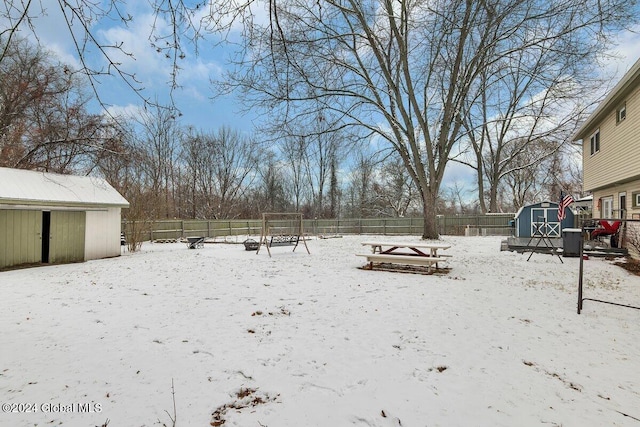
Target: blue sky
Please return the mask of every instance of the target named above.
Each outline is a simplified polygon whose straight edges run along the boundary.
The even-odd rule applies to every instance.
[[[248,132],[252,131],[252,121],[257,115],[241,115],[241,106],[233,95],[214,99],[210,81],[220,77],[225,67],[228,50],[220,47],[214,48],[212,43],[204,40],[199,43],[199,55],[195,54],[192,45],[185,45],[186,57],[180,61],[181,70],[177,80],[181,86],[174,93],[174,100],[183,114],[182,123],[206,130],[215,129],[225,125]],[[136,18],[128,26],[116,21],[104,19],[96,24],[92,30],[102,44],[123,44],[123,49],[131,53],[131,57],[114,52],[114,59],[122,63],[122,68],[129,73],[134,73],[144,89],[142,95],[152,100],[158,99],[162,103],[167,103],[169,98],[171,63],[153,49],[149,40],[150,29],[154,22],[147,2],[132,1],[125,5],[125,10]],[[80,67],[78,56],[74,49],[73,41],[64,23],[62,14],[56,3],[50,2],[45,15],[35,19],[35,27],[40,43],[47,49],[51,51],[63,62]],[[102,101],[111,106],[114,111],[133,110],[141,107],[143,101],[116,75],[101,77],[97,87]],[[104,62],[100,55],[91,55],[87,58],[93,66]],[[156,21],[155,25],[161,31],[166,27],[166,23]],[[22,36],[35,40],[28,30],[22,30]]]
[[[195,55],[192,46],[187,46],[185,59],[181,61],[182,70],[177,78],[182,87],[175,91],[174,96],[177,106],[183,112],[182,123],[206,130],[216,129],[224,125],[247,132],[252,131],[252,121],[260,118],[260,114],[254,113],[246,115],[241,114],[241,106],[234,95],[213,99],[210,80],[219,78],[226,67],[227,55],[230,50],[222,47],[213,48],[211,42],[204,40],[199,43],[199,55]],[[167,102],[169,92],[170,62],[152,48],[148,39],[153,20],[153,16],[147,2],[141,1],[131,1],[124,5],[126,11],[136,19],[127,26],[119,22],[104,19],[92,28],[102,43],[123,43],[124,49],[132,53],[133,58],[120,55],[114,58],[122,62],[123,69],[136,75],[144,87],[143,96]],[[48,2],[55,5],[46,10],[47,15],[36,19],[36,29],[41,43],[56,54],[63,62],[79,65],[68,30],[64,26],[57,2]],[[618,47],[613,51],[619,58],[608,61],[603,71],[619,79],[640,56],[640,35],[629,32],[620,35]],[[115,111],[141,107],[141,100],[116,76],[102,78],[98,90],[103,101],[112,106]],[[161,32],[166,27],[166,23],[155,21],[156,26]],[[90,56],[90,61],[102,61],[98,56]]]
[[[262,119],[268,112],[242,114],[242,106],[235,96],[218,97],[214,99],[210,81],[219,78],[225,69],[229,50],[222,47],[213,48],[213,43],[203,39],[199,45],[199,54],[195,56],[193,46],[185,46],[186,58],[180,62],[182,69],[177,79],[181,86],[174,94],[176,105],[183,113],[181,124],[192,126],[199,130],[214,131],[223,125],[248,133],[253,132],[253,121]],[[129,1],[123,8],[136,19],[127,26],[112,20],[102,20],[93,27],[94,33],[102,43],[123,43],[123,48],[133,54],[133,58],[120,55],[116,59],[122,62],[122,66],[127,72],[134,73],[144,87],[143,93],[146,98],[168,102],[171,63],[151,47],[149,37],[153,16],[146,1]],[[56,54],[61,61],[79,66],[78,58],[59,9],[49,6],[46,16],[36,18],[36,30],[41,44]],[[619,35],[617,47],[612,52],[616,57],[603,64],[602,72],[614,77],[611,88],[640,56],[640,35],[636,32],[626,32]],[[98,90],[103,101],[111,106],[115,112],[134,111],[142,106],[141,100],[116,76],[102,78]],[[445,185],[457,182],[459,186],[467,188],[474,182],[474,175],[470,168],[450,161],[445,178]],[[161,31],[166,27],[166,23],[156,21],[157,28]],[[102,61],[98,56],[89,56],[90,61]],[[57,8],[57,2],[48,2]],[[24,30],[23,35],[28,36],[29,32]],[[266,14],[257,19],[266,19]]]

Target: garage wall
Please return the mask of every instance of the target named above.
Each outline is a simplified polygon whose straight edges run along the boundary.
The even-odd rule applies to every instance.
[[[0,210],[0,268],[29,263],[37,263],[41,261],[42,246],[41,241],[42,219],[42,212],[33,210]]]
[[[120,220],[121,208],[109,208],[102,211],[90,211],[86,212],[85,250],[84,260],[88,260],[117,256],[121,254],[120,238],[121,228]]]

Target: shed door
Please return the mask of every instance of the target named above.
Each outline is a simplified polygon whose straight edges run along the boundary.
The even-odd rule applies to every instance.
[[[84,261],[85,229],[85,212],[63,211],[51,211],[50,224],[49,262],[54,263],[79,262]]]
[[[41,258],[41,242],[40,238],[42,213],[40,211],[20,210],[0,210],[0,268],[23,264],[36,263],[40,262]]]
[[[557,208],[531,208],[531,235],[534,236],[544,234],[550,237],[560,237],[560,223],[557,217]]]

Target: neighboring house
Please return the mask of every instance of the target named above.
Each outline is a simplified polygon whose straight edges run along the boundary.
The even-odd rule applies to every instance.
[[[640,59],[632,67],[604,100],[582,125],[574,135],[573,141],[582,141],[583,153],[583,190],[593,194],[593,217],[602,218],[640,218]]]
[[[0,168],[0,269],[25,264],[77,262],[120,255],[121,209],[130,206],[127,201],[102,178],[65,175],[5,168]]]
[[[575,200],[571,205],[571,209],[578,214],[583,216],[592,217],[593,207],[593,195],[589,195]]]

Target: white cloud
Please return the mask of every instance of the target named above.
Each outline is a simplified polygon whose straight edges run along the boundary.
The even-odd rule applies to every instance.
[[[144,109],[141,105],[127,104],[126,105],[116,106],[111,106],[107,108],[108,114],[112,117],[117,119],[121,117],[127,119],[139,117],[144,113]]]
[[[222,2],[218,0],[210,0],[207,7],[200,8],[198,12],[194,15],[194,22],[200,22],[205,29],[213,29],[228,28],[230,32],[235,35],[244,33],[245,29],[243,15],[251,20],[253,24],[261,26],[269,25],[270,21],[269,2],[262,0],[256,0],[249,2],[242,0],[233,0]],[[238,11],[244,11],[242,14]]]
[[[631,31],[624,31],[618,35],[618,39],[617,46],[608,52],[612,57],[605,62],[605,72],[612,76],[617,77],[616,80],[620,79],[633,65],[640,57],[640,25],[636,25]]]
[[[121,46],[121,50],[113,47],[104,48],[110,59],[126,74],[134,74],[138,83],[133,83],[134,87],[145,88],[141,94],[145,98],[167,103],[171,85],[172,59],[165,57],[164,52],[158,52],[152,45],[150,38],[152,31],[157,35],[170,34],[171,29],[167,22],[156,18],[147,2],[125,2],[123,14],[130,14],[135,19],[127,24],[113,16],[92,22],[91,31],[99,43],[105,46]],[[77,20],[72,28],[76,36],[75,43],[60,7],[46,3],[41,7],[39,1],[31,6],[30,13],[34,30],[24,25],[19,34],[49,51],[60,61],[77,69],[83,68],[75,44],[82,45],[85,36]],[[224,68],[220,60],[226,53],[223,48],[212,49],[213,44],[204,39],[200,41],[199,56],[194,55],[195,48],[186,44],[191,42],[185,39],[185,49],[186,57],[178,60],[179,71],[177,76],[179,97],[184,103],[183,109],[187,109],[190,104],[198,104],[198,108],[202,109],[205,103],[211,104],[208,96],[211,78],[222,74]],[[95,70],[110,70],[111,76],[100,76],[97,86],[101,99],[111,105],[120,104],[120,109],[127,110],[135,103],[141,103],[141,98],[130,88],[126,84],[113,68],[109,68],[109,62],[95,45],[88,44],[84,59],[89,67]],[[7,27],[8,23],[0,17],[0,25]]]
[[[136,75],[143,83],[162,79],[166,82],[171,71],[171,66],[169,61],[165,59],[162,53],[158,53],[151,45],[149,37],[153,25],[164,27],[162,22],[155,21],[151,15],[139,15],[129,27],[119,26],[99,30],[99,37],[107,44],[115,46],[122,46],[122,49],[110,49],[106,51],[113,62],[119,63],[121,68],[127,72]],[[106,58],[102,57],[99,61],[105,63]],[[158,31],[163,32],[163,28],[158,28]]]

